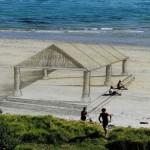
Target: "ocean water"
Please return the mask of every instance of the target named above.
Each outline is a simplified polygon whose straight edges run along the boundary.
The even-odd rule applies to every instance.
[[[91,31],[95,32],[100,30],[103,31],[122,30],[132,32],[132,31],[143,32],[150,30],[150,0],[0,0],[0,30],[42,30],[75,31]]]
[[[69,41],[82,42],[108,43],[123,44],[139,45],[150,46],[150,0],[0,0],[0,38],[36,39],[49,40]]]

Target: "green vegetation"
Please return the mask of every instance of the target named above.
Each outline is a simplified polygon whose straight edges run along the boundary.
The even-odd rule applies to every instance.
[[[0,150],[5,149],[10,150],[14,149],[16,145],[20,143],[19,139],[15,136],[13,132],[9,129],[7,125],[6,125],[2,122],[0,122]]]
[[[68,121],[63,119],[59,119],[51,116],[30,116],[8,115],[0,115],[0,149],[3,150],[58,150],[93,150],[91,149],[98,150],[150,150],[150,129],[146,129],[142,128],[141,129],[127,128],[114,128],[109,132],[109,136],[106,141],[104,135],[103,130],[98,124],[94,123],[90,123],[79,121]]]
[[[13,135],[13,139],[14,139],[18,142],[14,142],[15,148],[15,150],[30,150],[34,149],[45,150],[51,149],[52,150],[69,149],[73,150],[77,149],[81,150],[86,148],[88,150],[92,149],[93,147],[97,149],[104,150],[105,150],[105,147],[106,141],[103,135],[103,131],[99,126],[98,124],[91,123],[87,123],[80,121],[69,121],[62,119],[58,119],[51,116],[41,116],[37,117],[33,116],[29,116],[9,115],[1,115],[0,118],[0,122],[3,122],[4,126],[8,128],[11,132]],[[8,145],[11,145],[11,142],[8,141]]]
[[[108,149],[113,150],[150,150],[150,129],[146,129],[142,128],[140,129],[128,128],[118,128],[114,129],[112,131],[109,135],[109,137],[108,141],[109,141],[107,145]]]

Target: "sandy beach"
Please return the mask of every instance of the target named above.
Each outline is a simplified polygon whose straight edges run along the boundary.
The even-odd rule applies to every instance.
[[[108,112],[112,113],[113,117],[112,124],[117,125],[125,126],[142,127],[150,127],[150,89],[150,48],[148,47],[133,46],[125,45],[113,45],[121,52],[130,57],[128,63],[128,70],[129,74],[133,74],[135,76],[135,80],[128,86],[129,90],[123,92],[121,97],[113,97],[112,101],[105,106],[107,108]],[[0,92],[1,100],[8,95],[12,95],[13,91],[13,66],[19,63],[40,51],[53,43],[52,41],[44,40],[12,39],[0,39],[0,80]],[[22,110],[10,108],[1,107],[5,113],[29,114],[35,114],[39,115],[40,113],[33,111]],[[120,64],[114,65],[114,71],[118,69]],[[144,121],[149,123],[141,125],[140,122]],[[95,120],[97,119],[98,113],[92,118]]]

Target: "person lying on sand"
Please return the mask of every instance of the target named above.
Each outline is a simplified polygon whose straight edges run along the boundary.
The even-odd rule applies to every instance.
[[[117,89],[122,90],[129,90],[123,85],[121,80],[119,80],[117,84]]]
[[[116,90],[115,91],[113,86],[110,86],[109,93],[109,94],[113,96],[114,95],[119,95],[120,97],[121,93],[118,93]]]

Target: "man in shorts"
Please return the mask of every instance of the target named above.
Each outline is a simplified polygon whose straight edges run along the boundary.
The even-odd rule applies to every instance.
[[[86,121],[87,111],[86,112],[86,107],[83,107],[83,110],[81,112],[81,119],[82,121]]]
[[[111,114],[109,114],[107,113],[105,108],[101,108],[103,109],[100,111],[102,111],[99,116],[99,118],[98,118],[100,123],[102,123],[105,134],[106,137],[107,134],[107,130],[108,122],[110,121],[111,123]],[[110,120],[108,120],[108,117],[110,117]]]

